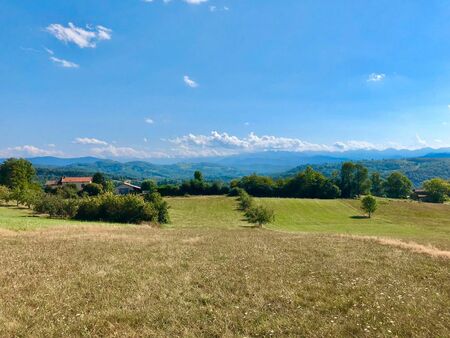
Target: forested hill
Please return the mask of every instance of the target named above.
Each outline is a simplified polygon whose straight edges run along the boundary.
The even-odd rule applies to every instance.
[[[92,163],[78,163],[62,166],[35,165],[37,170],[37,174],[41,181],[52,179],[62,176],[74,176],[91,175],[97,172],[102,172],[114,179],[129,179],[140,180],[149,178],[159,181],[175,182],[191,178],[196,170],[200,170],[208,180],[220,180],[227,181],[245,174],[239,170],[234,168],[217,164],[203,163],[182,163],[167,165],[152,164],[147,162],[137,161],[123,163],[110,160],[99,160]]]
[[[379,172],[383,177],[387,177],[391,173],[395,171],[399,171],[405,174],[413,183],[417,187],[421,186],[423,181],[436,177],[440,177],[446,179],[450,179],[450,158],[444,158],[422,157],[423,158],[400,159],[376,160],[371,160],[359,161],[356,163],[360,163],[369,169],[370,172]],[[342,163],[329,163],[325,164],[311,165],[312,168],[323,173],[324,175],[329,176],[336,170],[340,169]],[[309,165],[301,165],[283,174],[284,177],[291,176],[300,171],[302,171]]]

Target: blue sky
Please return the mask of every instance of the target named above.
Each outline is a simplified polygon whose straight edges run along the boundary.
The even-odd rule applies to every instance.
[[[29,1],[2,0],[0,7],[0,156],[34,156],[47,155],[70,156],[91,155],[114,158],[147,158],[221,155],[268,150],[286,150],[291,151],[401,148],[450,147],[450,1],[390,1],[216,0],[97,0],[51,0]]]

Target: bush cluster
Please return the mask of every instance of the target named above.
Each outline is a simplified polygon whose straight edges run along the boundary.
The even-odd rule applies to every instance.
[[[34,207],[35,212],[43,214],[47,214],[51,217],[62,218],[71,218],[86,221],[99,221],[121,223],[128,223],[139,224],[145,222],[169,223],[168,207],[167,203],[163,200],[159,194],[153,193],[145,197],[134,195],[119,196],[111,193],[101,195],[75,199],[65,199],[57,195],[47,194],[43,196],[39,200]]]
[[[109,193],[106,194],[93,197],[88,197],[81,200],[79,206],[78,211],[75,218],[79,220],[92,221],[100,221],[122,223],[130,223],[139,224],[145,222],[153,222],[168,223],[167,203],[154,203],[150,201],[146,201],[143,197],[135,195],[120,196]]]
[[[254,199],[244,190],[240,188],[236,188],[233,193],[237,193],[238,197],[237,199],[239,204],[239,208],[243,211],[248,222],[256,224],[260,227],[264,224],[270,223],[274,221],[274,211],[263,206],[254,204]]]
[[[78,200],[74,199],[64,199],[58,196],[49,194],[45,194],[38,200],[34,206],[34,211],[38,213],[44,214],[48,214],[51,218],[74,218],[77,213],[79,205]]]

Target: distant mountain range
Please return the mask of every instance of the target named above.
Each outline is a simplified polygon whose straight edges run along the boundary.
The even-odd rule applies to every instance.
[[[187,159],[183,162],[160,164],[151,163],[144,161],[136,161],[122,162],[92,157],[66,158],[50,157],[35,157],[29,159],[37,169],[39,177],[43,180],[65,175],[72,176],[92,174],[98,171],[103,172],[116,179],[121,179],[125,178],[139,180],[146,178],[151,178],[160,181],[178,181],[191,178],[196,170],[201,170],[207,180],[228,180],[250,174],[254,172],[264,175],[284,176],[293,174],[309,165],[327,174],[338,168],[343,161],[361,161],[370,169],[386,173],[390,170],[399,170],[405,172],[417,185],[430,176],[450,177],[450,159],[450,149],[437,149],[426,148],[418,150],[401,150],[389,149],[381,151],[350,151],[337,153],[325,152],[265,152],[235,155],[226,157],[196,158]]]

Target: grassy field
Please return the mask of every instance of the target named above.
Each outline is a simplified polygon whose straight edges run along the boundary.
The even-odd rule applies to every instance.
[[[361,202],[353,200],[337,200],[321,201],[317,200],[283,199],[259,200],[259,202],[274,209],[276,216],[274,224],[269,225],[269,229],[279,229],[293,231],[316,232],[389,237],[418,242],[422,244],[431,244],[443,249],[450,249],[450,206],[434,204],[389,200],[381,200],[377,211],[371,219],[365,218],[359,207]]]
[[[384,200],[374,219],[361,219],[357,201],[331,201],[263,199],[257,201],[275,209],[277,219],[267,230],[249,229],[233,199],[221,197],[169,198],[172,223],[162,228],[143,226],[92,224],[35,217],[27,210],[0,206],[0,336],[26,336],[35,337],[58,336],[187,336],[192,337],[233,336],[390,337],[447,337],[450,332],[450,259],[421,254],[392,245],[382,245],[375,241],[343,237],[338,234],[373,235],[434,244],[443,249],[449,248],[449,206],[443,206]]]
[[[443,205],[393,200],[380,200],[379,209],[372,219],[365,218],[359,207],[359,201],[353,200],[322,200],[265,198],[257,199],[257,203],[265,205],[275,210],[275,222],[266,227],[273,230],[299,231],[304,232],[377,236],[387,237],[417,242],[423,244],[430,244],[446,250],[450,249],[450,205]],[[181,227],[236,228],[249,225],[245,221],[242,214],[236,208],[236,203],[233,198],[217,197],[193,197],[189,198],[170,198],[172,222],[171,227]]]
[[[82,222],[70,220],[51,219],[45,216],[40,216],[34,215],[32,211],[25,208],[20,208],[10,205],[8,206],[0,206],[0,230],[20,231],[33,230],[44,228],[67,225],[74,226],[81,226],[86,224],[86,222]],[[108,223],[109,224],[104,223],[103,225],[114,226],[114,224]],[[117,225],[123,227],[123,224]],[[95,223],[99,225],[103,223]]]

